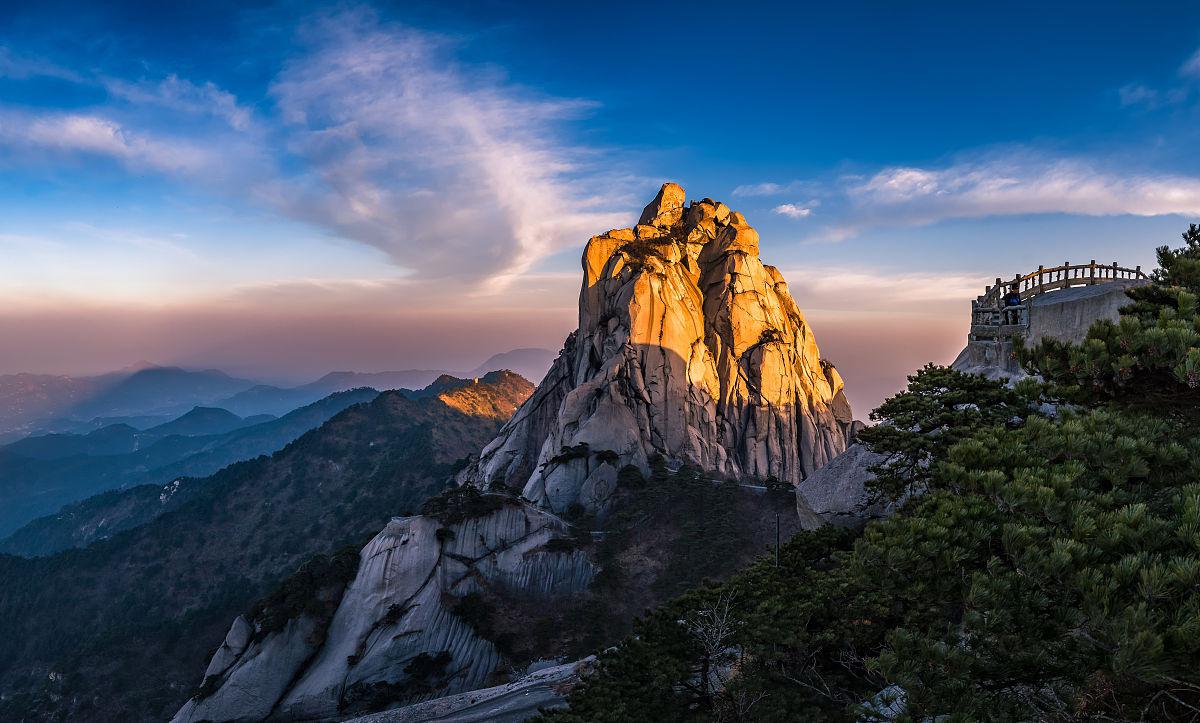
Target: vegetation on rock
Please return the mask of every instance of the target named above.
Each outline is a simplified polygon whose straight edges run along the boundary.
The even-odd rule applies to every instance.
[[[283,629],[289,621],[305,616],[318,620],[323,627],[331,620],[342,591],[354,578],[358,570],[360,545],[347,545],[328,555],[318,554],[309,559],[265,597],[254,604],[247,617],[254,629],[254,638],[259,639]]]
[[[729,482],[707,479],[691,466],[669,473],[663,459],[656,458],[648,481],[633,466],[624,472],[628,483],[621,485],[603,524],[580,508],[573,518],[577,533],[574,538],[554,537],[543,547],[547,552],[567,553],[584,549],[600,566],[600,573],[587,593],[555,599],[554,604],[496,585],[454,600],[452,610],[481,636],[493,642],[515,670],[537,659],[584,657],[617,642],[630,632],[637,615],[709,580],[723,580],[759,555],[774,539],[776,514],[782,514],[785,534],[795,533],[794,496],[762,494]],[[605,531],[594,540],[590,530],[601,527]]]
[[[1186,248],[1163,252],[1155,285],[1131,292],[1135,302],[1118,325],[1098,323],[1083,346],[1044,345],[1029,358],[1050,384],[1025,383],[1016,390],[933,366],[918,371],[908,390],[887,401],[873,416],[883,424],[863,432],[863,442],[889,459],[879,470],[878,493],[906,500],[897,513],[856,533],[826,528],[798,534],[783,548],[779,566],[765,558],[725,583],[688,592],[639,620],[632,636],[602,657],[597,672],[569,696],[569,710],[544,713],[542,721],[847,720],[1193,720],[1200,703],[1200,446],[1189,397],[1178,397],[1188,380],[1167,370],[1195,352],[1196,343],[1184,339],[1163,361],[1162,349],[1137,344],[1177,328],[1186,306],[1189,326],[1196,310],[1189,286],[1200,279],[1200,232],[1193,226]],[[1099,351],[1133,355],[1128,378],[1107,360],[1081,376],[1069,366]],[[1047,417],[1033,412],[1035,403],[1064,393],[1082,406]],[[1176,402],[1147,407],[1142,393]]]
[[[435,496],[428,499],[421,507],[421,514],[435,518],[444,525],[450,525],[467,520],[485,516],[503,507],[508,502],[507,498],[496,494],[487,494],[480,492],[478,488],[470,485],[465,485],[450,488]],[[438,540],[452,539],[454,532],[446,527],[443,534],[442,529],[438,530]]]

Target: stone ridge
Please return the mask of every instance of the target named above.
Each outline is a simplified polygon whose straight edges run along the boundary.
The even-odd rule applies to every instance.
[[[582,550],[551,551],[546,544],[570,531],[560,519],[527,504],[509,502],[489,514],[444,525],[431,516],[395,517],[361,552],[357,573],[342,595],[331,620],[323,627],[308,612],[289,621],[282,629],[256,640],[252,623],[238,616],[206,671],[204,679],[212,681],[210,695],[189,699],[173,719],[173,723],[197,723],[214,720],[338,720],[344,704],[379,684],[399,689],[410,677],[404,667],[422,652],[447,651],[454,666],[436,688],[437,695],[446,696],[485,687],[504,662],[494,644],[480,636],[468,622],[452,611],[456,599],[498,585],[535,601],[582,593],[590,584],[597,569]]]
[[[451,408],[473,417],[486,417],[501,420],[508,420],[520,405],[529,397],[533,390],[533,384],[516,373],[506,370],[490,372],[481,378],[468,380],[454,380],[456,384],[448,385],[437,393],[437,398]]]
[[[653,455],[697,465],[713,474],[743,479],[775,477],[795,485],[845,449],[854,424],[840,374],[821,358],[814,337],[779,271],[759,260],[759,235],[742,214],[709,198],[687,204],[683,188],[667,182],[642,213],[634,229],[616,229],[592,238],[584,249],[578,325],[541,385],[474,464],[461,473],[458,481],[486,486],[498,481],[522,489],[526,498],[560,512],[577,503],[592,511],[603,511],[615,488],[618,469],[629,463],[646,471]]]

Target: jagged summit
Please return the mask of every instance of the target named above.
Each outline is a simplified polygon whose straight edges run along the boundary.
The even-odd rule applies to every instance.
[[[583,253],[578,329],[570,335],[549,373],[526,403],[458,481],[484,486],[497,481],[522,489],[526,498],[559,511],[575,503],[600,511],[615,488],[618,470],[627,463],[646,470],[653,455],[696,465],[715,474],[741,478],[775,477],[794,484],[844,450],[854,422],[840,376],[831,364],[822,360],[812,333],[779,271],[759,260],[759,235],[742,214],[711,198],[687,204],[683,188],[667,182],[642,213],[634,229],[615,229],[590,239]]]

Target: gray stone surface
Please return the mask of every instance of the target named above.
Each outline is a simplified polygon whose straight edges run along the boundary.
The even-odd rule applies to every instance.
[[[861,444],[857,443],[802,482],[797,488],[798,511],[803,525],[814,514],[827,523],[856,528],[861,527],[871,520],[886,517],[894,509],[894,505],[873,502],[865,485],[875,477],[868,468],[881,462],[883,457],[868,450]]]
[[[564,705],[566,695],[595,661],[594,656],[580,661],[544,668],[508,684],[445,697],[366,716],[350,719],[350,723],[518,723],[536,715],[540,708],[556,708]]]
[[[525,504],[509,504],[494,513],[447,526],[453,539],[438,539],[439,522],[423,516],[395,518],[363,549],[357,576],[345,591],[332,620],[324,634],[309,619],[302,619],[237,653],[234,646],[222,646],[209,669],[225,665],[220,688],[202,701],[190,700],[173,719],[180,723],[207,720],[257,720],[267,716],[290,720],[316,720],[336,717],[341,698],[355,684],[403,683],[406,663],[421,653],[450,652],[452,672],[443,692],[450,694],[482,688],[501,664],[499,652],[449,609],[452,599],[480,589],[480,582],[500,584],[534,597],[548,598],[585,591],[594,574],[594,566],[582,551],[551,552],[543,548],[552,537],[565,531],[565,524],[552,515]],[[239,641],[245,623],[239,617],[226,640]]]
[[[1103,319],[1115,321],[1119,320],[1119,309],[1130,302],[1124,291],[1149,282],[1141,280],[1118,280],[1099,284],[1063,289],[1036,296],[1029,303],[1029,334],[1025,343],[1032,345],[1046,338],[1052,338],[1071,343],[1079,343],[1085,339],[1089,328],[1096,321]],[[970,341],[950,366],[956,370],[995,379],[1017,381],[1028,376],[1016,363],[1011,342],[1006,340],[992,341]]]
[[[1033,344],[1048,336],[1065,342],[1078,343],[1085,339],[1089,328],[1094,322],[1101,319],[1118,320],[1120,308],[1130,303],[1126,290],[1149,282],[1130,280],[1119,280],[1100,284],[1059,290],[1035,297],[1030,305],[1030,333],[1028,342]]]
[[[221,676],[221,687],[213,694],[201,700],[189,699],[172,719],[173,723],[204,721],[259,721],[270,715],[280,697],[285,694],[294,678],[317,649],[313,638],[318,626],[309,617],[290,621],[283,630],[251,644],[236,659]]]

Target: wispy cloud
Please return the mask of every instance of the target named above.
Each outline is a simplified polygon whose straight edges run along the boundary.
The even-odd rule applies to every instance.
[[[565,140],[564,125],[588,113],[590,102],[542,97],[506,83],[492,71],[473,69],[453,63],[448,40],[402,27],[380,25],[369,13],[355,12],[327,17],[305,32],[310,51],[286,66],[271,89],[289,135],[289,150],[305,160],[310,172],[271,189],[287,212],[334,229],[342,235],[381,247],[400,263],[426,273],[506,280],[527,270],[537,260],[626,217],[605,211],[615,205],[594,181],[599,170],[590,152]]]
[[[147,170],[172,174],[201,174],[218,170],[223,165],[224,155],[199,142],[178,138],[172,138],[128,128],[119,122],[99,114],[85,113],[33,113],[16,111],[0,113],[0,144],[16,155],[28,157],[39,152],[66,154],[83,154],[109,157],[137,170]]]
[[[138,172],[157,173],[313,224],[336,236],[383,249],[401,268],[431,278],[456,278],[471,287],[502,287],[530,269],[537,261],[600,230],[628,222],[633,201],[604,192],[615,173],[594,150],[571,142],[572,124],[587,116],[594,104],[584,99],[547,97],[507,82],[497,69],[457,62],[456,40],[382,21],[370,10],[350,9],[310,17],[297,28],[297,51],[282,64],[269,89],[269,100],[254,108],[212,82],[185,79],[177,75],[130,80],[97,74],[75,80],[106,90],[107,102],[70,112],[45,112],[0,106],[0,160],[35,164],[62,157],[104,157]],[[53,74],[55,65],[15,58],[5,50],[0,53],[0,73]]]
[[[1200,214],[1200,178],[1176,175],[1121,174],[1103,170],[1079,160],[1025,158],[1018,156],[955,164],[943,168],[891,167],[881,170],[861,183],[849,186],[846,190],[851,200],[862,207],[900,213],[910,221],[922,223],[945,219],[1020,214],[1057,213],[1088,215],[1127,215]]]
[[[1182,76],[1200,79],[1200,49],[1197,49],[1180,67],[1178,72]]]
[[[1030,149],[1019,148],[968,157],[943,166],[888,166],[863,175],[848,175],[827,179],[817,197],[804,204],[786,203],[773,207],[773,212],[790,218],[818,218],[810,209],[821,204],[820,224],[806,226],[807,241],[839,241],[856,236],[869,229],[888,226],[922,226],[953,219],[975,219],[997,216],[1055,214],[1094,216],[1123,215],[1145,216],[1200,215],[1200,177],[1177,174],[1127,172],[1086,159],[1046,155]],[[812,188],[816,183],[806,179],[796,184]]]
[[[795,180],[788,183],[767,182],[741,185],[734,188],[732,195],[736,197],[765,197],[789,194],[799,194],[810,195],[817,189],[812,182]]]
[[[1200,48],[1189,56],[1178,68],[1176,74],[1180,79],[1167,87],[1160,88],[1152,87],[1143,83],[1128,83],[1117,90],[1119,102],[1122,107],[1141,108],[1147,110],[1152,110],[1181,104],[1193,97],[1195,89],[1195,82],[1200,79]]]
[[[781,269],[793,295],[803,308],[841,311],[922,313],[933,315],[944,315],[961,309],[966,299],[972,298],[983,291],[978,273],[964,272],[923,273],[909,270],[901,271],[868,268],[832,267],[814,268]]]
[[[794,219],[805,218],[811,216],[813,212],[811,206],[802,206],[792,203],[785,203],[777,206],[772,209],[774,213]]]
[[[1140,84],[1129,84],[1118,89],[1118,96],[1122,107],[1141,107],[1148,110],[1153,110],[1165,106],[1176,105],[1187,100],[1191,93],[1191,88],[1187,86],[1181,86],[1160,90]]]
[[[23,56],[16,53],[9,47],[0,46],[0,77],[21,80],[38,77],[56,78],[62,80],[77,81],[81,80],[81,76],[74,71],[43,59]]]
[[[194,115],[211,115],[223,120],[235,130],[244,131],[249,129],[252,118],[252,110],[240,104],[235,96],[210,82],[199,84],[181,78],[171,73],[166,78],[155,81],[144,80],[133,82],[119,78],[103,77],[101,83],[110,96],[138,107],[154,106]]]

